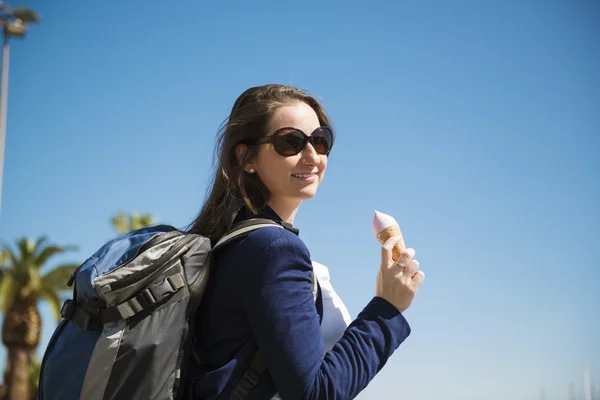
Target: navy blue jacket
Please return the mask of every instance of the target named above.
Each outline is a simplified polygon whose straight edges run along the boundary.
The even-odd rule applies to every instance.
[[[320,329],[320,319],[311,288],[311,258],[308,250],[300,238],[291,231],[267,226],[218,251],[213,259],[213,270],[199,314],[196,337],[195,352],[202,361],[200,366],[196,365],[191,378],[194,399],[227,399],[259,347],[263,355],[268,371],[264,373],[258,385],[249,396],[249,400],[269,399],[278,391],[284,400],[305,399],[352,399],[362,391],[410,333],[410,327],[399,311],[387,301],[379,297],[374,297],[351,324],[334,348],[324,355],[324,345]],[[270,207],[266,207],[258,217],[282,221]],[[243,214],[238,220],[250,217]]]

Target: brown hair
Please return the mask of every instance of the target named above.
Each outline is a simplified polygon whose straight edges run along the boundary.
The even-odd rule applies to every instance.
[[[250,88],[240,95],[233,106],[230,115],[219,128],[214,157],[216,172],[205,203],[198,216],[188,228],[188,232],[199,234],[210,238],[214,243],[227,232],[230,214],[236,207],[245,204],[248,210],[254,215],[267,204],[269,193],[267,188],[256,174],[248,174],[243,168],[257,155],[258,150],[257,146],[249,146],[242,159],[238,160],[237,147],[241,141],[268,136],[267,125],[275,110],[281,107],[298,101],[306,103],[315,111],[322,126],[332,127],[323,107],[316,99],[300,89],[279,84],[270,84]]]

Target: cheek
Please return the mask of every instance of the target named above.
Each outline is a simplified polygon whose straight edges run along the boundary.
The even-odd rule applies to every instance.
[[[257,166],[260,173],[261,180],[271,192],[276,192],[289,181],[291,171],[294,166],[294,161],[291,157],[285,158],[278,155],[273,157],[269,156],[262,158]]]
[[[328,161],[328,157],[326,156],[321,156],[321,169],[322,173],[324,173],[327,167]]]

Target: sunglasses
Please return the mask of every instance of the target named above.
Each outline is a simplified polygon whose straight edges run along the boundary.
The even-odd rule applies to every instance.
[[[309,141],[317,153],[324,155],[329,155],[333,142],[333,133],[328,127],[322,126],[313,131],[310,137],[298,129],[290,127],[286,127],[279,129],[272,135],[261,138],[244,140],[241,143],[248,145],[254,145],[271,143],[278,154],[287,157],[295,155],[301,152]]]

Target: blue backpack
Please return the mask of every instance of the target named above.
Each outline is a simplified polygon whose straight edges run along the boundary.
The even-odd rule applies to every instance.
[[[271,220],[253,219],[237,225],[212,248],[209,239],[200,235],[184,233],[169,225],[160,225],[133,231],[108,242],[82,264],[69,279],[68,285],[73,286],[73,298],[64,302],[61,313],[63,319],[55,330],[43,357],[39,386],[39,400],[85,399],[89,400],[180,399],[183,395],[187,370],[191,359],[196,314],[210,275],[210,256],[212,252],[260,228],[270,226],[285,227]],[[259,352],[234,391],[233,399],[244,399],[257,382],[252,377],[265,371]]]

